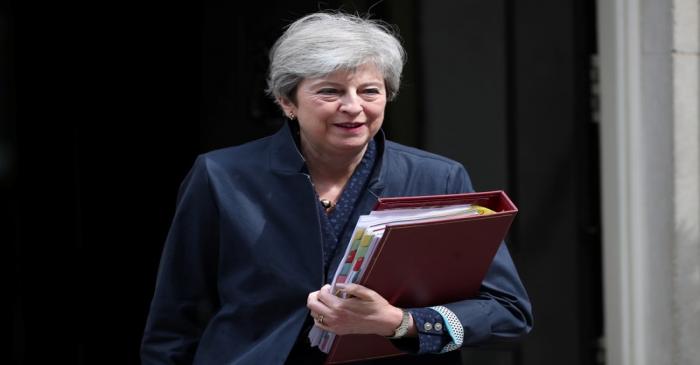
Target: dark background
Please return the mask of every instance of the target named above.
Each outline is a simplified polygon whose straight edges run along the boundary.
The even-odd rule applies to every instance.
[[[11,0],[0,5],[0,231],[10,276],[7,316],[12,340],[2,363],[138,364],[138,348],[156,276],[159,257],[173,211],[177,189],[197,154],[216,148],[237,144],[272,133],[281,123],[280,113],[264,92],[268,50],[287,22],[314,10],[340,8],[364,13],[374,1],[272,1],[181,4],[135,2],[39,5]],[[387,1],[372,6],[373,16],[398,25],[409,57],[399,98],[388,107],[385,129],[390,139],[455,158],[467,167],[478,190],[504,189],[521,209],[507,241],[534,306],[535,330],[520,343],[462,351],[465,363],[494,364],[596,364],[602,327],[597,127],[591,116],[590,58],[596,52],[593,1],[574,0],[516,1]]]

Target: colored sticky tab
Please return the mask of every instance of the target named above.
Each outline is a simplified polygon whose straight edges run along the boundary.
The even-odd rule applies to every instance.
[[[355,261],[356,261],[364,257],[366,253],[373,236],[371,234],[369,235],[365,235],[363,236],[359,247],[356,254],[357,258]]]
[[[477,211],[479,215],[484,215],[493,214],[496,213],[492,210],[488,208],[481,206],[474,205],[474,207]]]
[[[340,273],[342,275],[347,275],[352,268],[352,263],[355,259],[356,254],[362,238],[365,232],[365,228],[360,228],[356,230],[355,234],[351,243],[350,251],[349,251]]]

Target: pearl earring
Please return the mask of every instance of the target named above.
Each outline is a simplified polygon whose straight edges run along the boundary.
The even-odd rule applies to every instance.
[[[294,112],[290,111],[288,116],[290,120],[294,120],[295,118]]]

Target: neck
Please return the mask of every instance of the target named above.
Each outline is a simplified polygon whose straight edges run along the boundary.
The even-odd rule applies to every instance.
[[[362,150],[355,154],[339,156],[321,155],[310,149],[302,148],[302,152],[305,158],[307,166],[311,175],[316,182],[322,181],[329,182],[344,182],[348,180],[353,173],[358,164],[361,162],[366,149],[366,145]]]
[[[346,183],[350,178],[358,164],[362,161],[366,146],[355,153],[340,155],[333,155],[325,153],[320,153],[302,142],[302,152],[305,158],[307,167],[314,183],[317,192],[320,197],[335,201],[341,192]]]

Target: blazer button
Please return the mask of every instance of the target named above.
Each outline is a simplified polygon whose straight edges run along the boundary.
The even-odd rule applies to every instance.
[[[429,331],[432,330],[433,326],[430,322],[425,322],[424,325],[424,329],[425,331]]]
[[[442,323],[437,322],[437,323],[434,324],[434,327],[435,331],[440,332],[442,331],[443,327]]]

